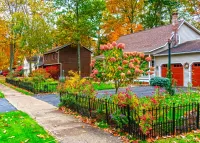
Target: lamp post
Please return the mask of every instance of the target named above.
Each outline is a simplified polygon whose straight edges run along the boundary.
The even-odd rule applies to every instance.
[[[63,93],[65,81],[66,79],[64,75],[64,70],[62,70],[62,73],[59,78],[60,84],[62,90],[60,92],[60,102],[62,102],[62,94],[65,94]]]
[[[168,43],[168,68],[167,77],[170,81],[170,86],[169,84],[168,90],[170,95],[173,95],[172,83],[172,79],[171,66],[171,44],[172,42],[169,38]]]

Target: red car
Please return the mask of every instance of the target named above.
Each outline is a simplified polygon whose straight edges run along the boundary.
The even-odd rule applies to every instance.
[[[2,74],[3,76],[7,76],[9,72],[10,71],[3,71]]]

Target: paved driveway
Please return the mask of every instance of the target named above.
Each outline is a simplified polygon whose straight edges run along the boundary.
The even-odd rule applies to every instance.
[[[131,90],[132,91],[139,97],[149,96],[153,96],[155,93],[156,89],[154,87],[150,86],[140,86],[136,87],[132,87],[130,88]],[[60,102],[60,97],[58,95],[54,94],[48,94],[44,95],[35,95],[34,97],[38,99],[46,102],[54,106],[58,107],[58,106]],[[98,91],[97,96],[99,98],[101,98],[105,96],[109,96],[113,94],[115,94],[115,90],[113,89],[109,90],[104,90]],[[124,92],[126,89],[127,88],[123,88],[119,89],[120,92]],[[181,91],[185,91],[188,89],[186,88],[180,88],[180,92]],[[165,91],[162,89],[160,89],[160,92]],[[175,91],[178,92],[179,90]]]
[[[132,92],[133,91],[138,97],[150,96],[154,95],[155,91],[155,88],[151,86],[141,86],[139,87],[132,87],[130,88]],[[97,97],[101,97],[100,98],[104,96],[105,95],[110,95],[115,94],[115,90],[113,89],[111,90],[104,90],[98,91]],[[122,92],[126,91],[126,88],[123,88],[119,89],[120,92]]]

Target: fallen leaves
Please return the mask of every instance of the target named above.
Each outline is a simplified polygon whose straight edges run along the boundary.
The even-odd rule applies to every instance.
[[[14,137],[16,136],[12,136],[8,137],[8,139],[16,138]]]
[[[38,134],[37,137],[41,138],[45,138],[45,136],[41,134]]]
[[[81,120],[81,122],[91,125],[92,127],[102,129],[96,125],[96,119],[86,118],[88,117],[83,117],[77,113],[72,111],[72,110],[69,109],[65,107],[60,107],[59,109],[66,114],[74,115],[74,117],[80,120]],[[114,128],[104,128],[103,131],[105,132],[109,132],[107,133],[113,134],[111,135],[118,137],[116,136],[120,137],[121,140],[125,143],[130,143],[130,141],[127,136],[120,136],[120,130],[118,130]],[[132,142],[134,143],[138,143],[138,141],[134,141],[136,142]],[[85,126],[82,126],[82,128],[85,128]],[[126,135],[128,135],[127,133]]]

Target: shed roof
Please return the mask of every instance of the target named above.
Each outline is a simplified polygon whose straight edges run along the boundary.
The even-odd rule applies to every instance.
[[[47,54],[51,53],[56,52],[68,46],[74,44],[72,43],[68,44],[67,44],[60,46],[59,46],[48,51],[43,54]],[[86,49],[92,53],[93,52],[89,49],[81,45],[81,47],[85,48]]]

